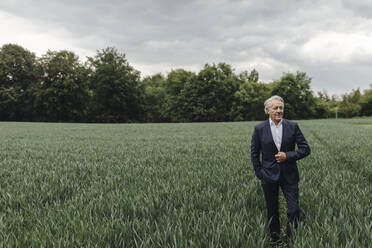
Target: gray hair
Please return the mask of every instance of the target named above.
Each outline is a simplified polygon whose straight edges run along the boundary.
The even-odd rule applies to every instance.
[[[275,95],[273,96],[272,96],[264,102],[264,106],[265,106],[264,110],[267,115],[268,113],[268,111],[267,111],[271,106],[271,101],[274,100],[278,100],[282,102],[284,105],[284,101],[282,97]]]

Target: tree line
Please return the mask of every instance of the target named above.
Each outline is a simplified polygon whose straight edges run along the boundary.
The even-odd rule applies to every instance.
[[[337,112],[338,117],[372,116],[372,88],[362,92],[358,89],[339,97],[335,95],[329,96],[325,91],[314,94],[310,87],[311,79],[305,72],[285,73],[281,78],[270,83],[264,83],[259,80],[259,74],[255,69],[238,73],[227,63],[207,64],[197,73],[181,69],[173,70],[166,75],[157,74],[141,78],[140,72],[131,66],[124,55],[111,46],[98,51],[94,57],[88,57],[84,64],[75,53],[67,50],[49,51],[40,57],[16,44],[5,44],[0,49],[0,121],[39,121],[62,122],[102,122],[106,123],[129,122],[203,122],[226,121],[261,120],[267,118],[263,110],[263,102],[272,95],[281,95],[285,100],[285,114],[287,119],[307,119],[335,117]]]

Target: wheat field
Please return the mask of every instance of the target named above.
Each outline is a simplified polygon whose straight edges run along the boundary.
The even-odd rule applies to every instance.
[[[17,123],[1,122],[0,128],[0,247],[214,247],[267,247],[269,243],[266,219],[266,210],[260,182],[255,178],[250,160],[250,142],[253,126],[259,122],[160,124],[76,124],[54,123]],[[299,121],[300,126],[312,150],[312,154],[298,163],[301,178],[300,185],[300,206],[302,210],[301,222],[295,234],[294,247],[368,247],[372,242],[372,119],[345,119],[341,120],[319,120]],[[285,220],[285,204],[280,210]]]

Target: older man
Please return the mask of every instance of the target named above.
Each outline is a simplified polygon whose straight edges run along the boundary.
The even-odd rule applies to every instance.
[[[298,186],[299,178],[299,174],[296,161],[305,157],[310,154],[310,148],[305,139],[297,123],[283,118],[284,108],[284,100],[279,96],[272,96],[264,102],[265,112],[269,115],[269,119],[255,126],[251,143],[251,160],[256,175],[261,181],[264,193],[269,223],[269,229],[274,246],[279,242],[280,238],[279,207],[278,199],[279,187],[281,188],[285,197],[287,204],[287,237],[291,237],[291,225],[296,227],[299,217],[299,190]],[[262,162],[259,155],[262,154]],[[298,149],[296,150],[296,144]]]

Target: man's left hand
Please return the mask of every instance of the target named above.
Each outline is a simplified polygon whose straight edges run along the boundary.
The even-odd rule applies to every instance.
[[[276,161],[279,163],[281,163],[285,161],[286,159],[286,153],[282,152],[278,152],[275,156]]]

